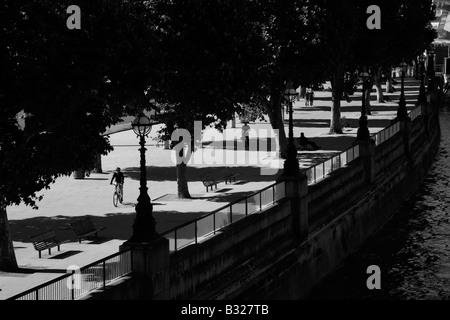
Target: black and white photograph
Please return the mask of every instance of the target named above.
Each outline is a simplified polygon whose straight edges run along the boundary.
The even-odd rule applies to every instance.
[[[146,305],[173,318],[277,318],[292,307],[330,301],[450,300],[450,62],[450,0],[0,0],[0,300],[166,300],[174,304]],[[291,306],[279,301],[296,301]]]

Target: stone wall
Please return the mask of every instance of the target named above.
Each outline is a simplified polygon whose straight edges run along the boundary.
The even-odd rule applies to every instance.
[[[378,231],[392,216],[404,200],[413,194],[426,176],[439,147],[440,137],[439,121],[436,107],[425,106],[421,114],[412,123],[409,118],[400,121],[400,133],[377,146],[372,142],[360,142],[360,157],[329,175],[326,179],[309,186],[303,176],[286,179],[286,198],[260,213],[250,215],[220,230],[213,236],[169,254],[168,241],[163,238],[152,244],[133,246],[133,275],[102,292],[92,293],[87,299],[99,299],[103,297],[111,299],[178,299],[182,300],[207,299],[298,299],[306,295],[313,286],[331,272],[350,254],[356,251],[368,237]]]

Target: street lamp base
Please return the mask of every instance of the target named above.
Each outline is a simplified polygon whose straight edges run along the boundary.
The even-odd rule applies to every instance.
[[[136,217],[133,224],[133,234],[129,241],[132,242],[150,242],[154,240],[159,236],[156,232],[156,223],[152,215],[153,207],[149,197],[148,196],[140,197],[138,198],[138,202],[136,206]]]
[[[357,132],[357,137],[356,141],[366,141],[370,139],[370,133],[368,127],[368,121],[367,116],[364,116],[364,115],[360,117],[359,122],[359,126]]]
[[[294,141],[290,141],[288,145],[287,152],[287,157],[284,162],[284,169],[283,176],[297,176],[300,172],[299,164],[297,158],[297,150],[293,142]]]
[[[401,100],[399,104],[399,106],[397,112],[397,118],[404,118],[408,117],[408,112],[406,106],[406,102]]]
[[[286,159],[284,163],[284,167],[283,176],[295,176],[299,175],[300,171],[299,165],[297,160],[287,159]]]

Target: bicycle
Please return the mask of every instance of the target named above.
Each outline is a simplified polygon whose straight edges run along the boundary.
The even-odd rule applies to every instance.
[[[123,198],[123,183],[116,183],[115,186],[115,190],[113,196],[113,204],[116,208],[119,202],[122,204]]]

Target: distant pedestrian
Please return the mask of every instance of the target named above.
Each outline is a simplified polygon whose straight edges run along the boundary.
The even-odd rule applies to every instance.
[[[250,127],[246,121],[242,127],[242,134],[241,138],[244,143],[245,147],[245,150],[248,150],[249,146],[249,133]]]
[[[310,97],[312,89],[308,87],[307,89],[306,87],[305,98],[305,107],[308,107],[310,103]]]
[[[302,86],[300,86],[296,89],[297,95],[297,96],[296,100],[299,101],[300,101],[302,90]]]
[[[314,92],[312,88],[310,89],[309,102],[309,106],[313,107],[311,106],[313,106],[314,98]]]
[[[306,87],[305,86],[301,86],[300,94],[300,98],[302,99],[305,98],[306,91]]]

